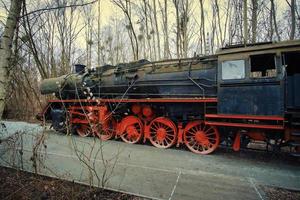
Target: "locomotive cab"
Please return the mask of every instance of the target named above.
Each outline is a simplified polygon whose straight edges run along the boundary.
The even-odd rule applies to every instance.
[[[297,87],[300,83],[299,62],[300,64],[300,41],[284,41],[286,42],[256,44],[244,46],[235,46],[222,49],[218,53],[218,102],[217,115],[206,114],[206,124],[227,128],[228,132],[236,132],[233,144],[233,149],[238,151],[242,145],[246,148],[250,140],[267,141],[267,149],[269,144],[275,148],[281,148],[283,142],[288,146],[296,146],[295,151],[298,153],[300,145],[300,106],[300,94]]]
[[[284,76],[285,71],[282,66],[281,57],[281,53],[273,49],[268,50],[260,46],[256,47],[233,48],[225,49],[219,53],[218,62],[218,97],[219,101],[218,106],[218,113],[221,114],[257,115],[262,116],[282,116],[284,113],[284,88],[285,84],[284,80],[285,74]]]

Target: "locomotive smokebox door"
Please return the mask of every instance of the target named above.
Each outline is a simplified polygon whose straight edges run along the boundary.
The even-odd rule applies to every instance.
[[[236,52],[235,49],[226,49],[219,52],[218,61],[218,97],[219,101],[218,106],[218,113],[223,114],[259,115],[276,115],[281,116],[284,112],[284,76],[280,66],[282,66],[280,56],[276,51],[270,52],[271,51],[257,50],[253,51],[253,47],[244,47],[241,52]]]

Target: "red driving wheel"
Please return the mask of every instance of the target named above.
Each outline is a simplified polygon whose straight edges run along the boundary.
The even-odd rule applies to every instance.
[[[175,124],[169,119],[165,117],[159,117],[151,121],[151,122],[147,131],[149,131],[148,135],[149,135],[150,142],[156,147],[161,148],[168,148],[175,144],[177,137],[177,130]]]
[[[76,131],[78,135],[82,137],[86,137],[90,135],[92,131],[91,132],[91,128],[89,124],[80,124],[79,127],[76,128]]]
[[[124,142],[133,144],[139,142],[143,135],[143,125],[142,121],[138,118],[134,116],[128,116],[123,119],[122,118],[121,124],[120,131],[121,129],[121,134],[120,136],[121,138]]]
[[[208,154],[212,152],[218,147],[220,140],[219,132],[218,131],[216,127],[208,125],[205,124],[204,121],[195,121],[188,123],[187,126],[186,125],[183,136],[184,142],[189,149],[193,152],[199,154]]]
[[[105,125],[99,124],[94,125],[93,130],[94,135],[96,135],[100,140],[105,141],[110,139],[115,135],[116,131],[116,123],[114,119],[109,119],[106,123]]]

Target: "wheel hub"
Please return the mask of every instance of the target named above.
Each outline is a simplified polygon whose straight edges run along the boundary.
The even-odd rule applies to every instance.
[[[203,145],[207,146],[209,143],[209,141],[207,137],[203,131],[197,131],[195,135],[195,138],[197,142]]]
[[[127,133],[129,138],[134,138],[134,137],[138,136],[138,132],[134,126],[132,125],[131,125],[127,127],[126,130]]]
[[[166,130],[163,128],[159,128],[157,131],[157,140],[162,141],[165,139],[166,135]]]

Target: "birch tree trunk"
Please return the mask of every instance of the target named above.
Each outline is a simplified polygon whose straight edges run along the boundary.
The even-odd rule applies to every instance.
[[[161,58],[160,42],[160,38],[159,34],[158,23],[157,15],[156,4],[156,0],[153,0],[153,11],[155,24],[156,34],[157,39],[157,43],[158,53],[157,51],[158,55],[158,60],[162,59]]]
[[[252,26],[251,25],[252,29],[252,41],[250,42],[254,43],[256,42],[257,32],[257,15],[258,5],[258,1],[256,0],[252,0]]]
[[[202,41],[205,54],[208,54],[208,49],[206,45],[206,39],[205,24],[204,11],[203,4],[203,0],[199,0],[200,2],[201,18],[201,26],[202,34],[201,32],[202,36]]]
[[[8,69],[12,52],[11,48],[14,36],[15,31],[20,14],[22,5],[22,1],[18,0],[11,0],[11,4],[4,31],[3,36],[1,39],[0,52],[0,119],[2,118],[3,110],[4,112],[5,102],[6,92],[9,75],[9,73]]]
[[[296,4],[295,0],[291,0],[290,6],[291,12],[291,27],[290,40],[294,40],[295,38],[295,32],[296,28],[295,30],[296,24],[296,11],[295,13],[296,8]]]
[[[269,40],[272,41],[273,39],[274,32],[273,27],[273,9],[270,9],[269,20],[269,28],[270,26],[269,31]]]
[[[101,23],[100,25],[101,17],[101,0],[99,0],[98,3],[98,12],[97,27],[97,37],[98,35],[97,42],[97,65],[100,66],[101,64],[101,40],[100,42],[101,35],[100,30],[101,32]]]
[[[215,0],[215,4],[216,12],[218,20],[218,28],[219,30],[220,44],[218,45],[223,46],[224,41],[223,39],[222,24],[220,17],[220,11],[219,7],[218,0]]]
[[[188,1],[185,1],[182,6],[181,21],[181,25],[182,45],[182,55],[183,57],[187,57],[188,53],[188,24],[190,12],[190,6]]]
[[[151,45],[151,36],[149,32],[148,19],[148,12],[147,8],[148,6],[146,0],[143,1],[144,5],[144,15],[145,19],[146,33],[146,38],[148,45],[148,50],[150,54],[148,57],[148,58],[153,59],[153,57]]]
[[[243,33],[244,37],[244,44],[246,45],[248,41],[248,24],[247,9],[247,0],[244,0],[243,5],[243,29],[244,35]]]
[[[175,7],[176,25],[176,52],[177,58],[181,58],[180,47],[180,23],[179,8],[179,4],[178,0],[173,0],[173,2]]]
[[[171,55],[169,45],[169,40],[168,23],[168,1],[166,0],[164,0],[164,6],[162,6],[160,1],[158,1],[161,12],[163,25],[164,41],[164,59],[171,58]]]
[[[276,17],[276,13],[275,8],[274,0],[270,0],[271,2],[271,9],[273,21],[275,32],[278,39],[279,42],[281,39],[278,29]]]

